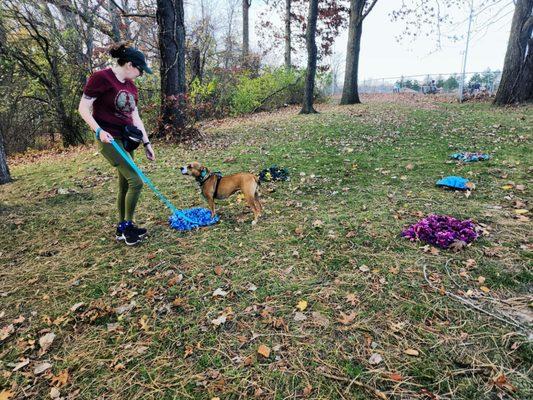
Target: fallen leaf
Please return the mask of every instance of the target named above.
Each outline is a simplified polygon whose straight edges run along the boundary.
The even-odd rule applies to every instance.
[[[485,282],[486,278],[482,276],[478,276],[477,280],[480,285],[481,283],[481,285]]]
[[[299,322],[303,321],[307,319],[306,315],[301,312],[296,312],[294,316],[294,320],[297,322]]]
[[[480,289],[485,293],[489,293],[490,291],[490,289],[489,288],[485,286],[481,286]]]
[[[41,353],[44,354],[49,349],[53,342],[56,336],[53,332],[50,332],[43,336],[39,339],[39,344],[41,349]]]
[[[51,383],[52,387],[53,386],[61,387],[67,384],[69,378],[69,374],[67,369],[66,369],[62,371],[56,376],[52,376]]]
[[[12,371],[14,372],[19,370],[23,368],[24,367],[29,364],[30,360],[27,358],[25,359],[24,359],[20,362],[15,365]]]
[[[267,346],[262,344],[258,347],[257,352],[257,353],[266,358],[268,358],[270,355],[271,349]]]
[[[346,301],[350,303],[352,305],[357,305],[355,304],[359,303],[359,299],[357,297],[354,293],[350,293],[346,295]]]
[[[507,378],[504,374],[500,374],[494,379],[493,380],[495,384],[499,387],[503,389],[505,389],[511,392],[514,392],[518,389],[510,383]]]
[[[501,187],[501,188],[505,190],[509,190],[513,188],[513,185],[505,185]]]
[[[257,290],[257,286],[253,285],[255,284],[250,283],[247,287],[248,292],[249,291],[252,291],[253,292]]]
[[[6,339],[15,331],[13,323],[8,325],[3,327],[0,331],[0,341],[2,341]]]
[[[191,345],[187,346],[186,347],[184,351],[184,358],[186,358],[191,355],[192,355],[194,350],[193,346],[189,346]]]
[[[376,365],[382,362],[383,359],[381,355],[377,353],[373,353],[370,357],[368,361],[370,365]]]
[[[15,394],[11,391],[7,390],[3,390],[1,391],[0,392],[0,400],[7,400],[11,399],[14,395]]]
[[[525,185],[521,184],[519,184],[515,186],[516,189],[520,191],[524,191],[525,189]]]
[[[302,394],[303,394],[304,398],[305,397],[309,396],[312,392],[313,388],[309,383],[304,389]]]
[[[225,323],[227,319],[228,318],[224,315],[222,315],[217,318],[212,320],[211,319],[211,323],[216,326],[219,326]]]
[[[22,315],[20,315],[20,316],[12,321],[12,323],[16,325],[21,324],[25,321],[25,317]]]
[[[405,168],[408,170],[413,170],[414,167],[413,164],[409,163],[410,164],[407,164]]]
[[[338,319],[337,317],[337,321],[341,323],[341,324],[348,325],[352,323],[356,317],[357,313],[353,312],[348,315],[342,312],[340,312],[341,315]]]
[[[38,375],[46,371],[51,368],[52,368],[52,365],[49,363],[45,362],[35,366],[34,370],[34,374],[37,375]]]
[[[144,330],[146,332],[150,331],[149,330],[148,320],[148,316],[147,315],[143,315],[139,320],[139,325],[143,331]]]
[[[170,287],[174,286],[175,285],[183,280],[183,275],[181,274],[179,274],[169,279],[168,283],[167,281],[167,286]]]
[[[465,262],[466,269],[467,268],[472,268],[476,266],[477,264],[476,260],[474,259],[467,259]]]
[[[84,303],[82,302],[78,302],[80,303],[77,303],[70,307],[70,311],[73,312],[74,312],[80,308],[80,307],[84,306]]]
[[[307,301],[303,300],[300,300],[296,306],[296,308],[300,310],[300,311],[304,311],[307,307],[308,305]]]
[[[330,323],[329,319],[324,315],[319,312],[312,312],[313,322],[317,325],[323,327],[328,327]]]
[[[515,214],[520,215],[526,214],[530,211],[526,209],[516,209],[514,210]]]
[[[395,381],[398,382],[402,381],[403,379],[403,378],[400,374],[396,373],[391,373],[389,376],[390,379]]]
[[[363,266],[362,264],[359,268],[359,270],[362,272],[368,272],[370,270],[369,267],[363,264]]]
[[[217,276],[221,276],[222,275],[224,271],[222,267],[220,266],[215,266],[214,271]]]
[[[113,368],[114,371],[118,371],[123,370],[126,368],[124,364],[123,363],[119,363],[117,364],[113,367]]]
[[[212,296],[215,297],[225,297],[228,293],[229,292],[222,290],[224,289],[218,288],[213,292]]]
[[[462,249],[467,246],[467,243],[461,240],[455,240],[449,247],[449,249],[456,252],[461,250]]]
[[[186,303],[186,299],[181,297],[176,297],[173,302],[172,304],[177,307],[181,307],[185,305]]]
[[[317,219],[318,220],[313,221],[312,225],[314,226],[312,227],[318,228],[322,227],[324,224],[325,223],[321,220]]]
[[[60,397],[60,392],[57,388],[53,387],[52,387],[50,391],[50,396],[52,399],[56,399]]]
[[[405,352],[404,353],[411,356],[419,356],[419,351],[414,349],[407,349],[403,351]]]

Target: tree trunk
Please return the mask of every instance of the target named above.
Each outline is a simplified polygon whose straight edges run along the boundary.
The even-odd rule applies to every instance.
[[[185,117],[184,112],[186,87],[185,64],[185,33],[183,0],[157,0],[157,20],[159,28],[159,44],[161,60],[160,70],[161,80],[161,114],[159,130],[159,136],[175,135],[179,139],[185,125]]]
[[[6,183],[11,182],[11,178],[8,166],[7,165],[7,159],[4,147],[3,140],[2,132],[0,132],[0,185]]]
[[[243,46],[242,51],[243,65],[246,66],[248,62],[249,52],[249,9],[251,4],[251,0],[243,0],[242,4],[243,14]]]
[[[287,70],[291,68],[291,0],[285,0],[285,67]]]
[[[190,60],[191,78],[191,82],[195,80],[196,79],[198,79],[201,84],[203,78],[202,74],[201,59],[201,53],[199,48],[195,46],[191,49],[190,56]]]
[[[109,0],[108,3],[108,11],[110,15],[111,21],[111,25],[112,29],[113,37],[112,37],[115,42],[120,42],[121,38],[120,24],[121,24],[119,13],[119,12],[113,1]]]
[[[517,0],[514,13],[502,75],[494,103],[498,105],[502,105],[528,101],[533,101],[533,39],[532,35],[533,31],[533,0]]]
[[[362,18],[363,8],[365,4],[365,0],[351,0],[350,7],[349,33],[347,47],[347,51],[344,83],[342,95],[340,104],[356,104],[360,103],[358,92],[358,69],[363,18]]]
[[[306,41],[308,56],[306,77],[303,102],[302,108],[299,114],[305,114],[316,113],[316,111],[313,107],[313,99],[315,80],[317,60],[316,31],[318,8],[318,0],[310,0],[306,34]]]

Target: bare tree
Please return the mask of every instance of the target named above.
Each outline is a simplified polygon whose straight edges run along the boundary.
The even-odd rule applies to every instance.
[[[7,163],[7,159],[3,139],[3,128],[0,122],[0,184],[4,184],[10,182],[11,180],[10,172]],[[5,30],[3,27],[3,21],[0,13],[0,43],[5,43],[6,39],[6,35]]]
[[[161,58],[160,72],[161,78],[161,119],[158,135],[163,136],[173,135],[179,137],[185,127],[186,117],[184,112],[186,87],[185,62],[185,33],[183,0],[157,0],[157,20],[159,28],[159,46]]]
[[[235,50],[238,45],[235,35],[239,34],[234,32],[235,23],[235,19],[237,12],[237,7],[240,0],[230,0],[226,2],[226,6],[225,10],[226,14],[226,31],[223,40],[224,45],[223,58],[223,65],[226,69],[235,62],[235,55],[234,53],[238,50]]]
[[[16,61],[25,74],[35,80],[44,89],[47,103],[53,112],[65,147],[85,142],[85,137],[75,111],[75,103],[72,96],[67,96],[76,86],[81,90],[79,79],[65,71],[64,66],[68,64],[67,59],[72,56],[62,42],[60,32],[66,26],[64,21],[58,22],[47,4],[24,0],[4,0],[4,9],[10,22],[10,26],[3,25],[3,29],[10,29],[21,33],[23,39],[7,42],[7,40],[0,42],[0,54]],[[72,66],[76,62],[72,60]]]
[[[374,7],[378,0],[351,0],[350,5],[349,32],[347,47],[345,74],[344,85],[340,104],[355,104],[360,102],[358,91],[358,70],[360,50],[362,30],[363,21]]]
[[[495,104],[502,105],[533,100],[533,0],[516,0],[515,7],[509,39],[500,84],[496,93]]]
[[[4,147],[3,140],[3,136],[1,130],[0,132],[0,185],[3,184],[11,182],[11,178],[9,169],[7,163],[7,159]]]
[[[313,101],[314,93],[317,58],[316,33],[316,28],[318,13],[318,0],[310,0],[306,34],[307,52],[308,58],[303,103],[300,113],[304,114],[317,113],[313,106]]]
[[[291,69],[291,0],[285,0],[285,21],[284,19],[285,25],[285,69]]]
[[[249,56],[249,9],[251,5],[251,0],[242,0],[243,26],[243,42],[242,51],[243,65],[247,64]]]

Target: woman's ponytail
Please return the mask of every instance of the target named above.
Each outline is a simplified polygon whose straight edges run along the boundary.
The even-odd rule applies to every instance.
[[[114,58],[120,59],[125,57],[125,52],[127,47],[129,47],[129,46],[127,42],[120,42],[114,44],[110,46],[109,54]]]

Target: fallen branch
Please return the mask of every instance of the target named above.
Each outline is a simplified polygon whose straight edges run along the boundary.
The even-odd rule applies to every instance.
[[[271,98],[278,93],[288,88],[296,85],[301,80],[302,76],[301,74],[294,82],[287,85],[270,94],[262,100],[258,106],[252,110],[252,113],[254,113],[259,109]]]
[[[318,372],[325,377],[333,379],[338,381],[345,382],[349,383],[348,389],[353,385],[359,386],[372,393],[376,397],[383,400],[388,400],[387,396],[382,392],[376,389],[371,386],[359,381],[355,379],[351,379],[330,374],[323,372]]]
[[[523,325],[503,317],[490,312],[480,307],[474,303],[460,296],[445,290],[442,290],[431,283],[427,276],[426,265],[423,265],[423,271],[424,277],[429,286],[436,292],[443,293],[447,296],[459,301],[464,304],[474,309],[492,317],[506,324],[511,325],[520,330],[522,332],[516,332],[520,335],[530,338],[533,334],[528,328],[523,326]]]

